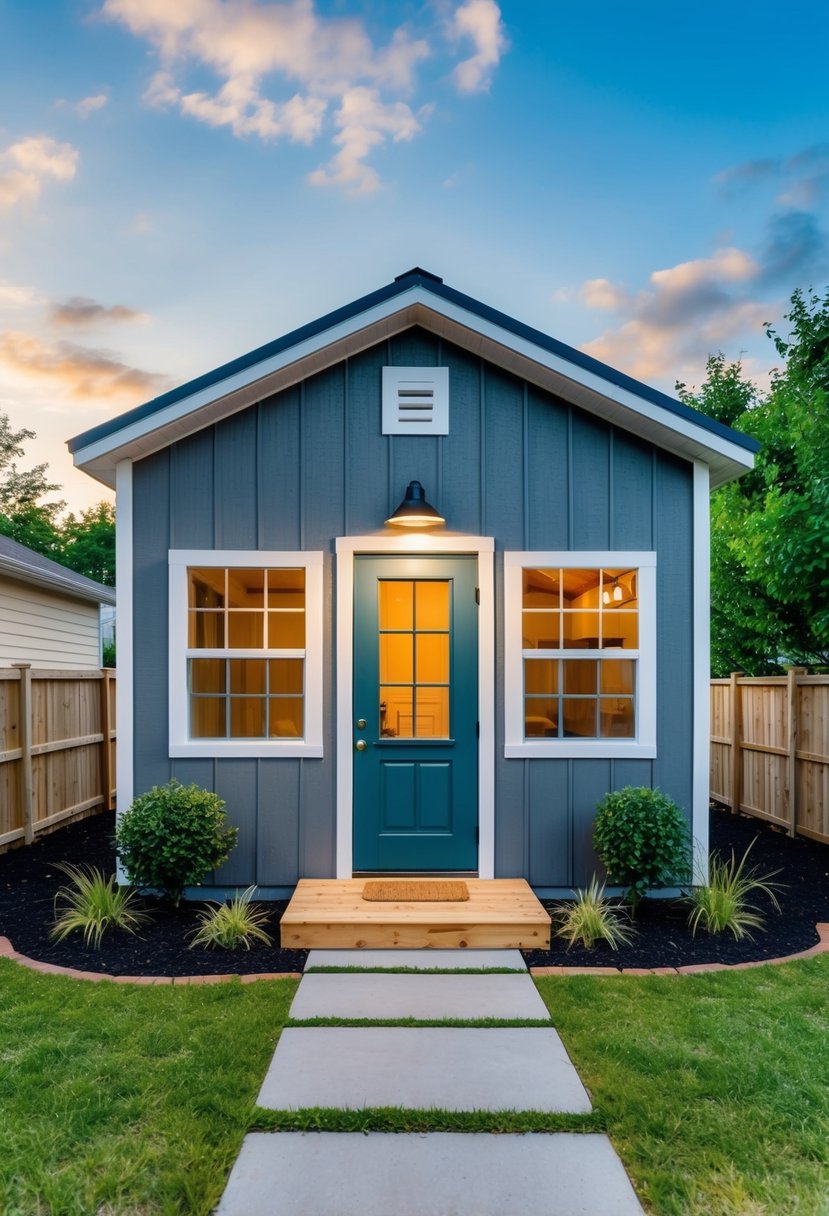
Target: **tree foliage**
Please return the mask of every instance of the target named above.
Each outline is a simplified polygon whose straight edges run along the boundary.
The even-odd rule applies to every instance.
[[[0,533],[98,582],[112,586],[115,582],[115,513],[111,504],[102,502],[76,515],[62,515],[66,504],[59,500],[48,501],[47,497],[61,488],[48,480],[48,467],[44,462],[29,469],[20,469],[17,462],[24,454],[24,443],[37,437],[30,429],[13,430],[7,415],[0,411]]]
[[[753,675],[774,673],[787,664],[829,665],[829,291],[823,296],[794,292],[788,314],[789,336],[785,339],[769,325],[765,328],[783,364],[772,372],[769,390],[762,394],[746,379],[739,363],[727,364],[722,353],[708,359],[706,382],[695,393],[677,384],[682,401],[757,438],[762,445],[752,472],[717,491],[712,502],[712,675],[721,676],[738,669]]]

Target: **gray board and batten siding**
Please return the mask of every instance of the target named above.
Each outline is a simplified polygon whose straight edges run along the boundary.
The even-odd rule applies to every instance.
[[[692,466],[415,327],[134,464],[134,721],[136,794],[173,777],[214,789],[227,801],[229,820],[240,829],[237,847],[213,880],[222,888],[258,883],[263,895],[286,895],[298,878],[335,876],[336,799],[334,610],[334,546],[336,536],[374,534],[399,501],[409,480],[418,479],[453,531],[496,538],[496,638],[495,875],[525,877],[541,892],[587,883],[597,863],[590,843],[595,802],[608,790],[630,784],[659,785],[691,815],[693,738],[692,567]],[[168,758],[167,580],[170,549],[322,550],[325,554],[324,758]],[[657,759],[504,759],[503,682],[503,550],[654,550],[657,555]],[[381,370],[384,365],[450,367],[450,427],[446,437],[381,435]]]

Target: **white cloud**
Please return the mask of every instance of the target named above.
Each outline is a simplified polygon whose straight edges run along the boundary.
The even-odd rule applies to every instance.
[[[40,298],[34,288],[26,285],[17,284],[7,280],[0,280],[0,308],[12,310],[24,309],[40,303]]]
[[[493,0],[466,0],[456,9],[450,24],[451,32],[456,38],[470,38],[475,48],[474,54],[457,65],[452,73],[457,89],[463,93],[471,93],[488,90],[492,75],[508,45],[499,5]]]
[[[77,169],[78,152],[71,144],[58,142],[46,136],[24,138],[0,152],[0,206],[10,208],[20,203],[32,202],[39,197],[45,181],[49,179],[65,182],[73,178]]]
[[[587,353],[642,380],[694,379],[708,356],[730,342],[759,335],[770,307],[759,299],[763,265],[739,248],[730,247],[717,250],[711,257],[695,259],[652,272],[644,289],[633,293],[623,285],[600,278],[586,281],[579,290],[579,297],[590,309],[615,314],[619,323],[605,330],[600,336],[581,347]]]
[[[74,103],[62,98],[55,102],[58,108],[72,110],[79,118],[86,119],[91,114],[101,109],[107,104],[109,99],[105,92],[85,97]]]
[[[282,139],[310,145],[333,127],[334,156],[307,178],[315,185],[338,185],[352,193],[366,194],[379,186],[379,174],[365,160],[388,142],[412,138],[421,128],[428,107],[411,108],[410,97],[416,86],[418,66],[432,54],[429,43],[402,24],[392,31],[385,44],[372,39],[362,19],[319,14],[313,0],[174,0],[105,0],[102,12],[154,46],[160,61],[143,99],[152,106],[177,108],[182,114],[214,127],[226,127],[238,138],[253,137],[270,142]],[[454,38],[472,39],[476,53],[459,67],[462,91],[473,92],[486,87],[506,44],[495,0],[468,0],[454,14]],[[217,89],[187,87],[187,72],[194,68],[207,68],[219,81]],[[424,6],[417,19],[430,11]]]

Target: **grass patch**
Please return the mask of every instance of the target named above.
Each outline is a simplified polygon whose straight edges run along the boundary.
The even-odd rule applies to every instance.
[[[462,1018],[428,1019],[409,1018],[387,1019],[320,1017],[304,1019],[291,1019],[286,1023],[289,1028],[308,1027],[392,1027],[415,1028],[431,1027],[450,1028],[543,1028],[550,1029],[553,1024],[549,1019],[515,1019],[493,1018],[467,1019]]]
[[[12,1216],[87,1216],[91,1213],[207,1216],[218,1200],[252,1115],[259,1087],[297,985],[286,980],[245,985],[233,982],[201,986],[126,986],[41,976],[0,958],[0,1212]]]
[[[602,1118],[596,1114],[571,1114],[536,1112],[495,1112],[485,1111],[465,1112],[437,1109],[424,1110],[389,1107],[350,1110],[311,1108],[294,1111],[277,1111],[256,1108],[254,1129],[259,1131],[300,1132],[355,1132],[412,1133],[445,1132],[507,1134],[512,1133],[544,1133],[565,1131],[602,1132],[605,1128]]]
[[[644,1202],[658,1216],[829,1216],[829,1002],[829,956],[799,963],[667,980],[660,977],[605,977],[599,983],[583,977],[535,979],[557,1028]]]

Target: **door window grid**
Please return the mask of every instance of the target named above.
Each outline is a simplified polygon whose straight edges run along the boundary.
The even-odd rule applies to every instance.
[[[449,654],[450,624],[450,580],[400,580],[382,579],[378,581],[379,713],[379,734],[386,738],[448,738],[450,734]]]

